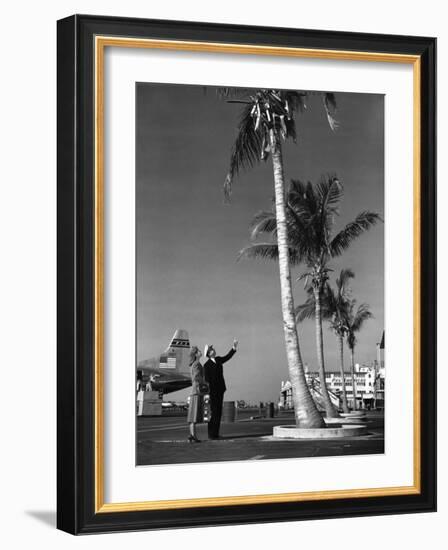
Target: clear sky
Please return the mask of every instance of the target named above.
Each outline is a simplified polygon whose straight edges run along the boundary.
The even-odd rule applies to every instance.
[[[137,271],[137,361],[159,354],[167,345],[176,327],[187,329],[192,344],[213,343],[219,355],[227,352],[235,336],[240,342],[238,354],[226,365],[227,399],[245,399],[249,401],[277,400],[280,384],[288,375],[282,325],[278,268],[277,263],[258,260],[237,260],[238,251],[249,243],[249,224],[254,214],[270,207],[273,190],[272,165],[269,161],[241,174],[235,182],[231,205],[224,203],[222,189],[236,132],[241,106],[220,100],[213,89],[195,86],[138,83],[136,89],[136,221]],[[383,95],[336,93],[340,128],[335,133],[329,128],[320,96],[310,96],[306,111],[296,117],[298,141],[284,144],[285,177],[317,182],[322,174],[335,172],[345,187],[336,230],[367,208],[378,212],[384,220],[384,99]],[[352,284],[353,296],[370,304],[374,317],[359,334],[356,361],[361,362],[375,360],[375,345],[380,339],[384,324],[384,225],[380,224],[361,236],[344,255],[332,262],[333,282],[341,268],[352,268],[357,275]],[[303,359],[313,371],[316,367],[314,322],[310,321],[298,326]],[[336,339],[325,324],[324,329],[326,370],[338,370]],[[296,305],[306,299],[302,282],[294,286]],[[173,399],[184,399],[188,391],[173,393]],[[294,280],[306,269],[299,267],[293,271]],[[346,352],[346,370],[350,364]]]

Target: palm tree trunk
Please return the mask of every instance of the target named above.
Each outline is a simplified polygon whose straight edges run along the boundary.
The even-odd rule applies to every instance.
[[[354,348],[351,348],[351,373],[352,381],[353,401],[353,410],[357,410],[356,393],[355,369],[354,356]]]
[[[349,411],[347,402],[347,398],[345,382],[344,364],[343,341],[343,334],[337,334],[339,349],[340,364],[340,368],[342,384],[342,406],[344,413],[348,413]]]
[[[326,384],[325,375],[324,353],[323,346],[322,320],[321,309],[321,294],[319,288],[314,288],[315,308],[315,323],[316,343],[317,357],[321,391],[324,403],[325,411],[327,417],[338,417],[339,415],[330,398]]]
[[[277,240],[278,248],[282,311],[286,349],[290,380],[292,387],[295,417],[297,428],[318,428],[326,426],[311,396],[305,377],[294,313],[294,307],[289,260],[288,238],[286,221],[285,192],[281,146],[273,129],[270,129],[270,138],[271,156],[273,165],[277,229]]]

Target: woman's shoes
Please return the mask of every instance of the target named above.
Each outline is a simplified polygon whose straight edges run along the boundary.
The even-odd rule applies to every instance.
[[[197,437],[190,435],[188,438],[188,442],[191,443],[200,443],[200,441]]]

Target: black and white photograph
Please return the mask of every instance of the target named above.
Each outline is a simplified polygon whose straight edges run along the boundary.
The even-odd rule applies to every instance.
[[[136,465],[147,465],[373,454],[384,453],[384,414],[386,398],[384,299],[384,95],[325,91],[214,87],[138,82],[136,86],[136,419]]]
[[[2,162],[2,346],[2,537],[6,549],[122,550],[123,546],[189,550],[212,546],[214,550],[293,547],[321,550],[345,543],[369,550],[392,547],[419,550],[446,538],[448,519],[448,476],[443,466],[448,460],[443,390],[448,386],[448,368],[436,369],[448,328],[448,285],[442,284],[447,267],[448,185],[437,185],[437,176],[448,172],[446,117],[448,86],[448,38],[442,2],[341,2],[216,2],[92,0],[38,3],[25,0],[3,5],[2,65],[5,84],[0,88],[4,142]]]

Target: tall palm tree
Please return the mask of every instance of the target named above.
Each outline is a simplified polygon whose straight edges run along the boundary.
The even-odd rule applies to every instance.
[[[285,213],[285,224],[288,234],[291,263],[296,264],[304,263],[308,270],[299,279],[305,279],[305,287],[312,290],[314,301],[314,314],[316,334],[316,348],[321,389],[327,416],[332,417],[339,415],[332,403],[325,383],[325,368],[322,327],[323,314],[322,307],[322,297],[328,278],[330,260],[342,254],[356,238],[376,224],[380,219],[379,215],[370,211],[363,211],[333,236],[335,219],[339,212],[339,205],[343,195],[343,187],[336,176],[326,176],[316,185],[309,183],[305,184],[298,180],[292,180],[286,196]],[[262,233],[267,233],[279,243],[279,229],[275,212],[271,211],[257,213],[252,223],[252,239],[256,239]],[[275,243],[255,243],[242,250],[241,256],[254,257],[277,258],[277,251]]]
[[[294,303],[292,290],[285,195],[284,170],[282,154],[282,140],[296,139],[294,116],[305,108],[307,92],[269,89],[263,89],[255,91],[224,90],[224,95],[238,98],[232,101],[244,104],[239,124],[238,133],[231,154],[229,170],[224,183],[224,193],[229,199],[233,180],[241,169],[249,168],[261,160],[271,158],[274,178],[275,211],[277,242],[276,248],[279,267],[283,321],[289,376],[293,391],[293,399],[296,423],[298,427],[306,428],[325,427],[324,422],[314,403],[306,382],[294,312]],[[335,99],[332,93],[321,94],[329,123],[333,130],[337,127],[333,116],[335,108]]]
[[[357,342],[356,335],[361,329],[365,321],[373,317],[369,304],[363,303],[355,310],[356,304],[356,300],[352,300],[346,319],[347,326],[346,337],[347,344],[350,350],[351,362],[350,361],[351,369],[352,386],[353,396],[353,409],[357,410],[356,397],[356,390],[354,350]]]

